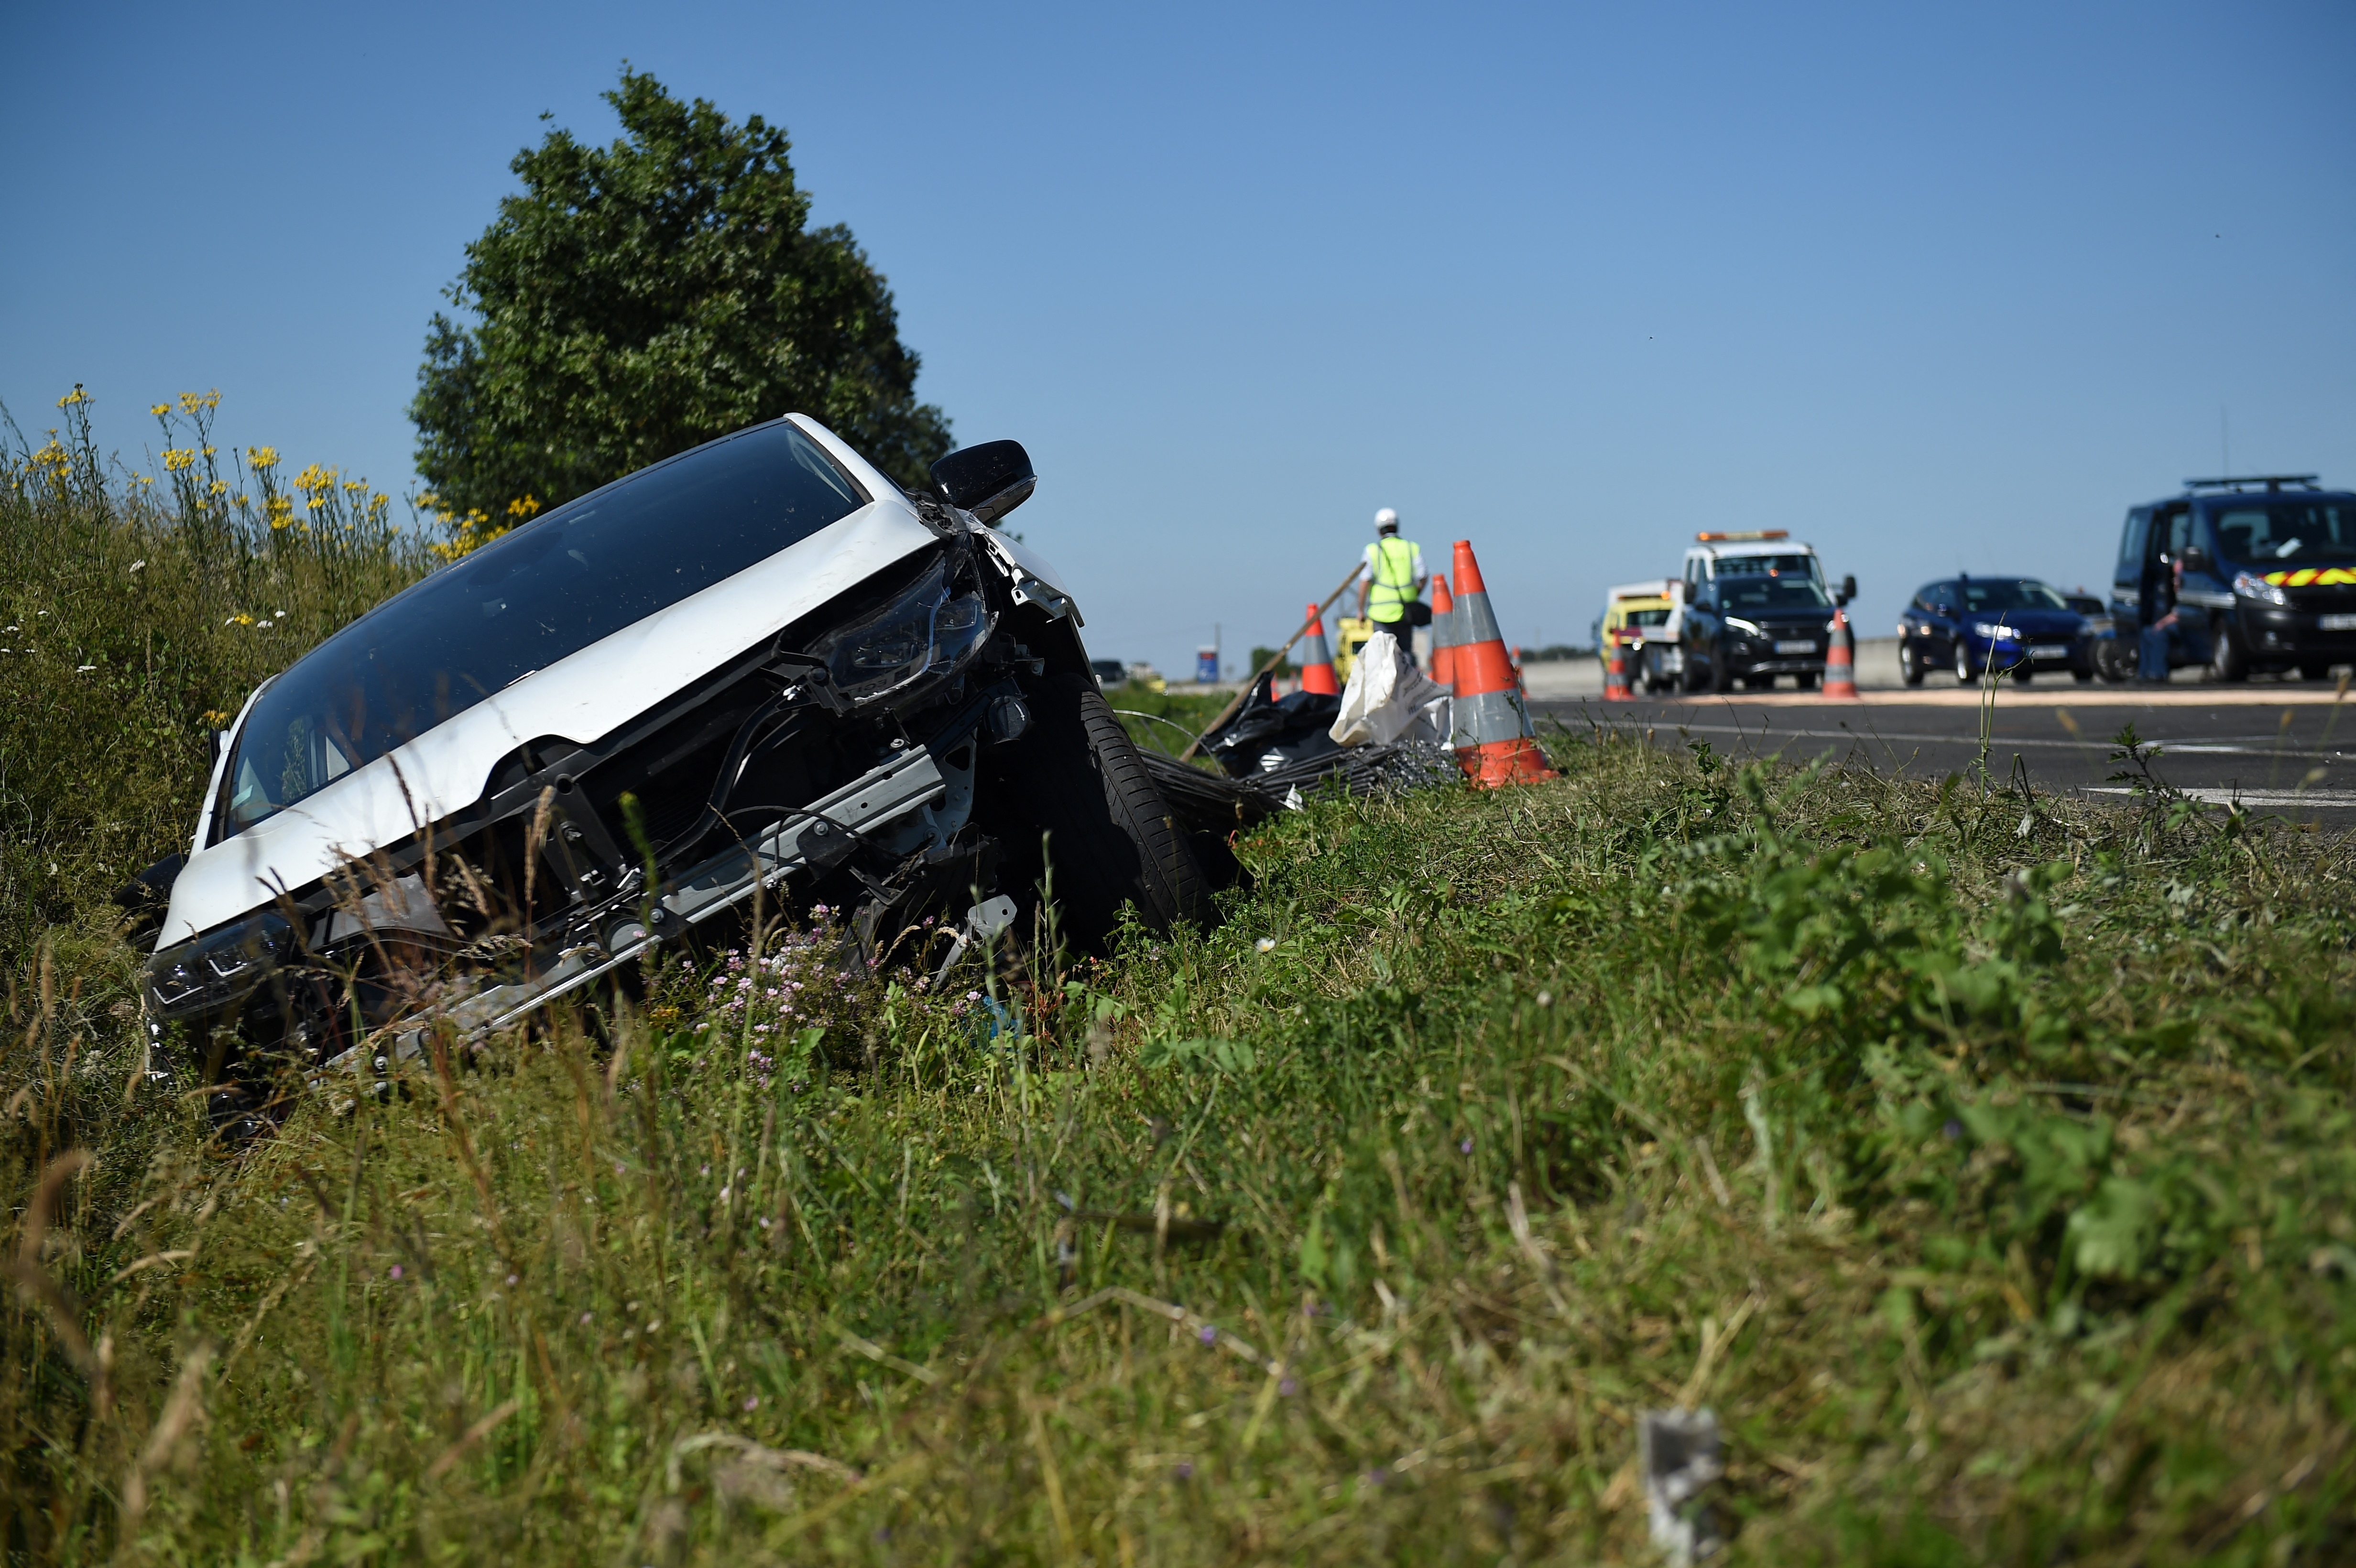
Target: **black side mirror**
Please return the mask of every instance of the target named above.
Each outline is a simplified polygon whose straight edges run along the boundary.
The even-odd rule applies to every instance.
[[[942,497],[950,505],[968,511],[985,525],[992,525],[1032,496],[1037,482],[1028,453],[1019,442],[1005,439],[956,450],[930,466],[930,475]]]
[[[177,853],[145,869],[116,890],[111,899],[123,913],[125,938],[134,941],[152,936],[160,930],[167,912],[172,889],[187,860],[186,854]]]
[[[1854,575],[1845,575],[1838,592],[1837,603],[1844,606],[1855,598],[1857,592],[1857,582]]]
[[[2180,562],[2186,571],[2208,571],[2211,568],[2211,562],[2205,551],[2198,547],[2188,547],[2180,552]]]

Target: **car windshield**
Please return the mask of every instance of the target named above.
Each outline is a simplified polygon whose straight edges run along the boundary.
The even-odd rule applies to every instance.
[[[2292,567],[2356,559],[2356,505],[2342,501],[2287,501],[2223,507],[2212,511],[2211,521],[2221,555],[2227,560],[2246,564],[2285,562]]]
[[[1668,605],[1662,606],[1625,610],[1623,624],[1629,625],[1654,626],[1665,624],[1670,613]]]
[[[509,685],[766,559],[865,505],[867,499],[805,434],[782,421],[724,438],[569,504],[461,558],[327,639],[268,686],[241,730],[231,758],[217,839],[259,822],[464,711]]]
[[[1972,613],[2021,609],[2046,610],[2066,610],[2068,606],[2057,592],[2037,580],[1974,579],[1964,581],[1959,587],[1965,611]]]

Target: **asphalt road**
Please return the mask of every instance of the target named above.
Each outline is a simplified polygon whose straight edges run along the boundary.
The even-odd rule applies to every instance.
[[[2342,701],[2332,688],[2286,683],[2225,687],[2174,686],[2156,692],[2062,682],[1999,689],[1993,705],[1988,768],[1998,777],[2011,776],[2017,760],[2037,787],[2101,799],[2121,798],[2111,740],[2129,722],[2142,740],[2160,743],[2153,771],[2169,783],[2211,803],[2237,799],[2252,811],[2332,829],[2356,828],[2356,695]],[[1794,692],[1605,702],[1590,698],[1532,701],[1533,716],[1580,729],[1591,722],[1633,728],[1665,747],[1684,744],[1681,733],[1707,741],[1721,753],[1811,760],[1830,752],[1886,772],[1934,780],[1971,769],[1980,756],[1982,709],[1975,691],[1930,689],[1868,692],[1862,700],[1837,703]]]

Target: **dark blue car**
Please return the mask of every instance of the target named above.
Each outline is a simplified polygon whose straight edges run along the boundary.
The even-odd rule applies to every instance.
[[[2036,672],[2068,673],[2083,683],[2095,675],[2094,638],[2086,618],[2070,607],[2062,594],[2038,579],[1961,576],[1923,585],[1904,612],[1899,624],[1901,672],[1907,685],[1920,685],[1932,668],[1950,669],[1960,684],[1971,684],[1991,668],[2027,682]]]

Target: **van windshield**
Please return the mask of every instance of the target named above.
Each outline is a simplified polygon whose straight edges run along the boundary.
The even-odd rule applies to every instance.
[[[214,830],[216,842],[259,822],[467,709],[511,683],[747,569],[868,504],[857,486],[802,432],[781,420],[712,443],[570,503],[478,549],[373,610],[305,655],[262,691],[236,741]]]
[[[1829,608],[1831,601],[1821,584],[1811,576],[1794,575],[1725,577],[1722,564],[1718,588],[1721,607],[1735,612]]]
[[[2356,505],[2342,501],[2278,501],[2244,505],[2233,503],[2213,508],[2210,517],[2222,558],[2237,563],[2284,562],[2298,565],[2356,560]]]
[[[1818,558],[1808,552],[1720,555],[1715,563],[1718,577],[1764,575],[1772,577],[1791,576],[1819,577],[1821,570]]]

